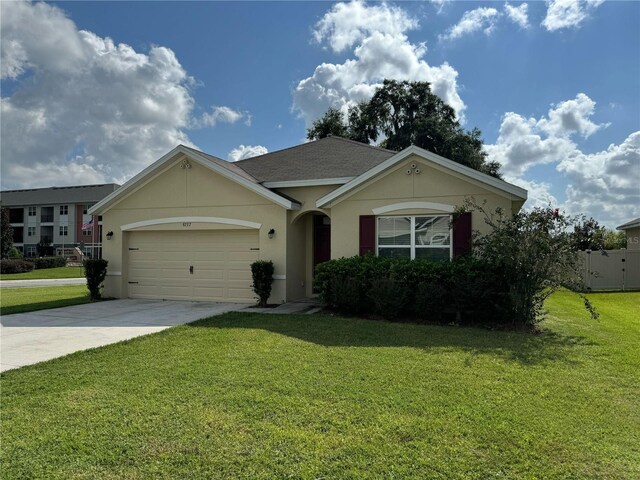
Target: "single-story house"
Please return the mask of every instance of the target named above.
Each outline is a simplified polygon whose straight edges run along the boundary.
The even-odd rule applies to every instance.
[[[626,238],[627,242],[627,250],[640,250],[640,217],[632,220],[621,225],[617,227],[617,230],[625,231]]]
[[[271,260],[275,266],[274,284],[270,302],[279,303],[313,295],[313,274],[316,264],[330,259],[367,253],[414,258],[447,259],[470,250],[471,229],[482,231],[487,228],[480,213],[463,214],[450,229],[451,214],[470,195],[491,210],[500,207],[506,212],[518,212],[527,198],[527,190],[479,172],[415,146],[396,152],[336,137],[330,137],[232,163],[180,144],[93,207],[90,213],[102,215],[104,232],[103,257],[109,261],[104,295],[115,297],[246,302],[254,302],[249,264],[258,259]]]

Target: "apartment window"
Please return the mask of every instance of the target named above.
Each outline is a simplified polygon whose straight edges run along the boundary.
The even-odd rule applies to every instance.
[[[36,227],[28,227],[28,236],[35,236],[36,234]]]
[[[59,235],[62,236],[67,236],[68,234],[68,227],[66,226],[60,226],[59,229]]]
[[[33,217],[37,216],[36,215],[36,211],[38,209],[34,206],[31,206],[29,207],[28,208],[28,216]]]
[[[91,236],[93,232],[92,231],[91,229],[83,229],[82,231],[82,235],[85,236]]]
[[[60,215],[68,215],[68,205],[61,205],[60,208]]]
[[[450,220],[449,216],[395,216],[391,217],[377,217],[377,233],[378,255],[386,257],[404,257],[412,259],[419,259],[442,260],[451,258],[451,233],[449,224]]]
[[[29,257],[35,257],[36,255],[36,247],[34,246],[28,246],[26,249],[26,256]]]

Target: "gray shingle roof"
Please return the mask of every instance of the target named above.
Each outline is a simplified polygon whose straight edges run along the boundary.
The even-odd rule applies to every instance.
[[[90,204],[98,202],[118,188],[119,185],[111,183],[112,184],[89,185],[58,187],[53,187],[32,189],[8,190],[0,192],[0,201],[3,207],[16,206],[41,205],[74,204],[78,203],[83,204]]]
[[[640,217],[637,218],[632,220],[624,224],[617,227],[617,230],[624,230],[637,227],[640,226]]]
[[[327,137],[322,139],[255,157],[238,161],[232,164],[241,168],[260,182],[293,181],[329,178],[352,177],[358,176],[376,166],[397,153],[393,151],[375,147],[338,137]]]

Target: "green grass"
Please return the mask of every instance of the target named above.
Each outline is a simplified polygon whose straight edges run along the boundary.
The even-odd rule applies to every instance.
[[[78,278],[84,277],[83,267],[57,267],[59,268],[41,269],[34,270],[30,272],[15,274],[0,274],[0,280],[21,280],[44,279]]]
[[[2,374],[2,465],[5,478],[327,478],[416,478],[467,479],[640,478],[640,321],[637,317],[640,293],[590,295],[602,315],[599,321],[590,320],[577,297],[561,291],[548,300],[550,316],[542,325],[546,332],[539,335],[465,328],[409,325],[325,316],[287,316],[234,313]]]
[[[36,287],[4,288],[0,289],[0,315],[6,315],[81,304],[90,302],[90,299],[86,285],[74,285],[72,286]]]

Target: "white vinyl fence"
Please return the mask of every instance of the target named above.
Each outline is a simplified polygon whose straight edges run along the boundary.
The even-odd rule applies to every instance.
[[[624,249],[618,250],[590,251],[579,252],[583,279],[588,290],[595,291],[618,290],[640,290],[640,251],[631,251]]]

